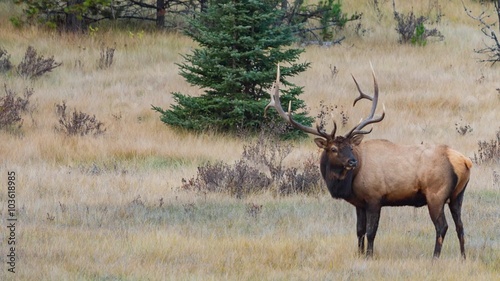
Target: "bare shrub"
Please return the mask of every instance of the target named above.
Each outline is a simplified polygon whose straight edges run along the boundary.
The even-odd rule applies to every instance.
[[[31,46],[29,46],[21,63],[17,66],[16,70],[19,75],[24,78],[29,79],[36,78],[42,75],[47,72],[49,72],[53,69],[63,64],[61,63],[55,62],[53,56],[46,59],[42,56],[38,56],[36,50]]]
[[[6,84],[4,84],[5,96],[0,98],[0,129],[6,129],[19,128],[22,126],[23,120],[21,116],[22,113],[28,113],[33,110],[29,105],[29,100],[33,93],[33,89],[27,88],[24,93],[22,98],[18,96],[15,92],[10,89],[8,89]]]
[[[110,68],[113,63],[114,54],[115,48],[104,47],[104,46],[101,48],[100,57],[98,61],[98,68],[101,69],[105,69]]]
[[[322,191],[321,186],[321,176],[317,164],[316,156],[310,155],[304,162],[303,167],[301,172],[296,168],[289,168],[285,170],[285,174],[282,180],[279,184],[278,190],[281,195],[288,195],[300,193],[309,195],[316,194]]]
[[[10,56],[6,50],[2,48],[0,48],[0,73],[4,73],[8,71],[12,68],[12,64],[10,61]]]
[[[427,29],[423,24],[429,19],[423,15],[418,17],[411,11],[406,15],[402,13],[397,12],[395,7],[395,3],[393,0],[393,6],[394,18],[397,23],[396,30],[400,37],[399,39],[399,43],[404,44],[410,43],[416,45],[425,46],[427,42],[427,38],[432,37],[436,37],[440,40],[444,40],[444,36],[436,29]]]
[[[242,154],[242,158],[231,165],[221,162],[207,163],[202,166],[198,167],[198,172],[196,177],[189,180],[183,179],[182,189],[187,190],[193,190],[201,192],[206,192],[227,193],[238,198],[242,198],[247,195],[268,191],[272,191],[277,193],[277,195],[288,195],[298,193],[310,194],[318,192],[321,178],[316,164],[312,157],[306,160],[302,169],[292,167],[288,168],[284,166],[283,161],[292,149],[291,144],[280,141],[276,138],[263,131],[255,141],[245,146]]]
[[[496,134],[496,139],[488,141],[478,141],[478,146],[479,146],[477,154],[475,152],[473,158],[475,163],[479,164],[488,163],[494,163],[492,162],[500,163],[500,127]]]
[[[264,191],[270,188],[271,179],[257,169],[249,165],[242,160],[238,160],[234,165],[229,165],[222,162],[208,163],[203,166],[198,167],[198,174],[196,180],[192,181],[196,190],[205,192],[228,193],[233,196],[240,198],[251,193],[256,193]]]
[[[88,114],[80,111],[80,112],[75,109],[71,115],[67,111],[67,107],[64,100],[62,104],[56,104],[56,113],[59,118],[58,123],[56,127],[56,131],[63,132],[70,136],[74,135],[78,135],[82,136],[90,134],[96,136],[102,134],[106,131],[104,124],[96,119],[95,115],[91,116]]]
[[[286,143],[281,141],[275,136],[284,133],[286,129],[286,125],[282,123],[276,124],[270,124],[269,126],[262,129],[256,141],[243,147],[242,159],[257,166],[257,167],[266,169],[274,182],[280,182],[285,172],[285,169],[283,165],[283,161],[290,153],[293,147],[290,143]]]

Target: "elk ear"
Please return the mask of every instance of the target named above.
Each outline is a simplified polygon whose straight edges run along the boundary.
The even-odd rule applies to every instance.
[[[357,134],[359,135],[354,135],[350,140],[351,144],[356,146],[360,144],[364,136],[364,135]]]
[[[326,148],[327,144],[327,140],[326,140],[322,138],[315,138],[314,141],[316,143],[318,147],[323,149]]]

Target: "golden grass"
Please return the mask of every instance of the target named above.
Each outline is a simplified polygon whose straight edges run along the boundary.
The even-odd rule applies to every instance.
[[[347,203],[333,200],[326,194],[310,197],[296,196],[276,198],[269,194],[256,195],[242,200],[216,195],[180,191],[181,179],[195,176],[197,167],[204,162],[220,160],[231,163],[240,157],[245,140],[214,134],[199,135],[176,132],[161,123],[151,104],[167,108],[172,101],[171,91],[197,95],[203,91],[190,86],[179,75],[175,63],[195,45],[180,34],[145,34],[141,37],[115,31],[99,31],[93,36],[60,35],[35,29],[15,30],[8,24],[6,14],[13,5],[3,2],[0,6],[1,46],[9,51],[13,64],[18,64],[29,44],[46,57],[53,56],[64,65],[34,81],[27,81],[14,76],[0,76],[0,82],[20,93],[27,87],[33,87],[36,109],[32,118],[26,116],[22,130],[16,134],[0,132],[1,177],[0,212],[3,226],[7,216],[6,170],[17,172],[17,202],[19,209],[17,280],[347,280],[494,280],[500,273],[500,186],[494,180],[493,171],[500,172],[498,163],[474,166],[470,183],[464,199],[463,218],[465,224],[467,261],[461,263],[454,227],[448,210],[449,231],[445,241],[441,260],[432,261],[430,257],[434,244],[434,230],[425,208],[383,208],[373,261],[356,257],[355,212]],[[464,14],[461,1],[438,1],[445,16],[437,27],[445,36],[445,42],[431,42],[424,48],[398,45],[393,23],[391,1],[382,1],[383,17],[379,19],[372,7],[374,1],[345,1],[345,11],[363,11],[363,26],[369,30],[364,36],[354,36],[353,27],[346,28],[347,38],[342,45],[329,48],[308,46],[302,58],[313,66],[292,81],[306,88],[303,97],[313,115],[317,115],[321,99],[346,111],[350,127],[370,110],[367,102],[350,107],[357,91],[350,75],[354,75],[366,92],[372,89],[370,61],[374,67],[387,115],[367,138],[385,138],[404,144],[445,143],[469,156],[478,151],[477,140],[491,140],[500,126],[499,68],[478,63],[473,49],[481,47],[483,38],[475,23]],[[53,130],[57,123],[54,105],[63,101],[69,106],[93,115],[106,124],[107,132],[101,137],[68,137]],[[296,166],[306,156],[319,153],[313,143],[306,141],[297,144],[285,163]],[[97,64],[102,46],[117,48],[111,69],[99,70]],[[406,1],[397,5],[403,11],[425,12],[435,1]],[[13,277],[5,268],[7,246],[2,242],[0,281]],[[253,218],[246,210],[247,203],[263,204],[262,212]],[[474,130],[461,137],[455,130],[456,122],[470,125]],[[476,2],[466,3],[476,10],[481,9]],[[7,236],[4,228],[0,233],[3,242]],[[336,76],[330,70],[335,66],[339,71]]]

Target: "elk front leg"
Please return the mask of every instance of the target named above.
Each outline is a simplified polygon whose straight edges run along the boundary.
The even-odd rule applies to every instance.
[[[372,258],[373,254],[374,241],[378,227],[380,215],[381,208],[378,206],[376,207],[370,207],[366,209],[366,213],[367,229],[366,233],[367,239],[368,244],[367,247],[366,257]]]
[[[358,252],[361,256],[365,253],[365,249],[364,244],[366,232],[366,210],[362,208],[356,207],[357,223],[357,227],[358,247]]]

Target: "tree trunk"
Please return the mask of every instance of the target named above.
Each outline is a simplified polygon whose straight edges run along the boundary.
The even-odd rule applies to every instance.
[[[78,15],[74,13],[67,13],[66,16],[65,23],[65,27],[66,31],[73,32],[84,31],[85,29],[85,24],[82,18]],[[81,4],[85,1],[83,0],[68,0],[67,3],[67,7],[71,10],[72,10],[72,6]]]
[[[207,4],[207,0],[199,0],[200,6],[200,11],[203,13],[205,13],[208,7]]]
[[[282,0],[281,3],[281,8],[283,12],[284,10],[285,14],[288,8],[288,0]]]
[[[159,29],[163,28],[165,24],[166,5],[165,0],[157,0],[157,8],[156,27]]]

